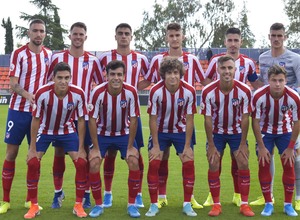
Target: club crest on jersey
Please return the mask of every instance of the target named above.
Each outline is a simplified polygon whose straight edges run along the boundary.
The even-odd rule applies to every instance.
[[[244,74],[245,72],[245,67],[244,66],[240,66],[239,69],[240,74]]]
[[[285,105],[282,105],[281,107],[281,111],[284,112],[288,111],[290,109],[289,106]]]
[[[89,68],[89,63],[87,62],[83,62],[82,67],[85,71],[86,70]]]
[[[232,105],[234,106],[238,106],[239,104],[239,99],[237,98],[232,98]]]
[[[127,100],[121,100],[120,103],[120,107],[122,108],[126,108],[127,104]]]
[[[183,65],[185,70],[188,70],[189,68],[189,63],[188,62],[184,62]]]
[[[74,106],[74,103],[72,102],[67,104],[67,108],[69,111],[73,110]]]
[[[137,68],[138,67],[138,63],[137,60],[133,60],[132,59],[131,64],[133,68]]]
[[[49,59],[50,58],[46,57],[44,59],[45,64],[48,66],[49,64]]]
[[[279,66],[284,67],[285,67],[286,63],[284,62],[279,62]]]
[[[179,106],[183,106],[185,101],[185,99],[183,98],[178,98],[177,101],[177,105]]]

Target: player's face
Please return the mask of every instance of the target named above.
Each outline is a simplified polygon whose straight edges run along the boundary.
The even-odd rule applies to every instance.
[[[235,64],[232,60],[229,60],[222,63],[218,63],[217,70],[220,76],[220,81],[227,82],[233,81],[236,69]]]
[[[181,30],[168,30],[166,36],[166,40],[170,48],[175,49],[177,49],[182,47],[182,43],[184,39],[184,36]]]
[[[168,88],[177,89],[179,87],[180,81],[180,71],[177,69],[172,69],[174,70],[170,70],[165,73],[165,83],[167,87]]]
[[[277,97],[281,97],[281,96],[283,93],[285,86],[286,82],[286,78],[284,74],[273,74],[269,77],[268,82],[269,82],[271,95]]]
[[[118,46],[125,47],[129,47],[130,45],[130,43],[132,39],[132,34],[129,28],[123,27],[119,28],[118,28],[115,35],[115,39],[117,42]]]
[[[280,29],[282,30],[270,30],[269,38],[271,45],[272,48],[276,49],[280,49],[284,47],[284,41],[286,40],[286,36],[284,30]]]
[[[55,87],[55,93],[58,94],[65,94],[67,93],[69,84],[71,79],[71,75],[69,71],[63,70],[65,71],[57,71],[57,72],[53,79]]]
[[[113,90],[114,91],[119,91],[122,87],[124,79],[124,69],[121,67],[118,68],[113,70],[111,68],[107,74],[107,79],[109,86],[109,88]]]
[[[227,53],[231,55],[235,55],[235,54],[239,53],[240,48],[242,43],[241,36],[237,34],[227,34],[225,38],[224,43],[227,49]]]
[[[31,25],[27,33],[30,40],[35,46],[39,46],[42,45],[46,35],[45,25],[39,23],[35,23]]]
[[[86,34],[86,30],[85,32],[84,28],[78,27],[74,27],[71,32],[69,36],[69,38],[71,41],[71,45],[76,48],[83,48],[84,43],[87,38]]]

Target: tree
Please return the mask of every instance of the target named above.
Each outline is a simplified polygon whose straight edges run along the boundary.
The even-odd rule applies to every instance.
[[[255,37],[251,30],[250,29],[248,22],[248,18],[247,15],[248,11],[246,7],[246,1],[244,0],[243,3],[243,8],[241,12],[241,16],[239,20],[239,27],[241,31],[242,43],[241,47],[244,48],[253,48],[253,47],[255,43]]]
[[[28,14],[24,12],[21,12],[21,14],[20,18],[24,20],[29,22],[33,19],[41,19],[45,22],[47,35],[44,41],[44,45],[54,50],[61,50],[65,48],[65,46],[63,42],[63,34],[65,34],[69,32],[61,26],[60,22],[60,18],[58,14],[58,12],[59,8],[54,5],[51,0],[32,0],[29,2],[33,4],[40,10],[37,14],[31,15]],[[27,27],[17,26],[16,27],[17,31],[18,29],[17,37],[22,38],[27,37],[27,33],[28,29]]]
[[[182,26],[183,32],[187,38],[183,43],[183,47],[201,48],[211,40],[213,36],[219,34],[215,31],[220,29],[225,25],[232,24],[231,14],[234,8],[233,0],[213,0],[209,1],[204,5],[200,4],[200,1],[180,0],[167,0],[166,6],[160,4],[155,0],[152,13],[144,11],[143,14],[143,20],[141,26],[134,32],[135,42],[135,47],[139,50],[156,50],[161,47],[166,47],[165,36],[165,29],[167,24],[171,22],[179,22]]]
[[[299,48],[300,46],[299,37],[300,39],[300,13],[299,15],[300,7],[300,1],[298,0],[283,0],[285,7],[284,5],[284,10],[288,17],[290,21],[286,31],[288,35],[287,46],[293,48]]]
[[[6,33],[5,34],[5,54],[10,54],[13,50],[14,49],[13,44],[13,30],[11,20],[10,22],[10,18],[9,16],[6,22],[5,21],[3,17],[1,26],[4,28],[5,28]]]

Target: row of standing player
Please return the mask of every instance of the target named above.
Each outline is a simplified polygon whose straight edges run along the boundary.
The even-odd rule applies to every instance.
[[[169,44],[169,51],[156,56],[152,59],[148,73],[147,72],[147,59],[140,54],[131,51],[129,45],[132,38],[132,32],[130,26],[126,24],[122,24],[116,28],[116,38],[118,45],[117,51],[116,49],[101,55],[100,60],[102,68],[110,61],[116,59],[123,60],[126,64],[126,82],[140,89],[147,87],[151,81],[154,82],[160,78],[157,72],[162,57],[167,56],[177,56],[183,63],[185,68],[189,74],[184,74],[184,79],[193,85],[195,81],[201,81],[205,86],[209,81],[209,77],[205,78],[201,66],[194,56],[183,52],[181,44],[184,39],[180,26],[177,24],[170,24],[167,28],[167,40]],[[53,55],[52,66],[57,62],[64,61],[70,64],[72,71],[72,81],[75,85],[79,85],[85,90],[87,95],[90,90],[90,82],[92,75],[96,83],[100,83],[103,79],[101,73],[101,68],[97,69],[97,61],[89,54],[83,50],[83,44],[86,38],[86,29],[85,25],[81,23],[77,23],[77,25],[72,26],[70,31],[71,47],[69,50],[58,53],[55,62],[55,54]],[[244,81],[248,80],[253,83],[254,88],[260,87],[254,84],[260,82],[255,79],[255,74],[252,74],[255,70],[249,58],[239,54],[239,47],[241,43],[241,38],[237,28],[230,28],[225,36],[225,44],[227,48],[227,53],[234,57],[236,61],[245,62],[238,65],[239,72],[246,76],[239,80]],[[62,177],[64,170],[64,152],[62,148],[56,147],[53,171],[56,192],[53,203],[53,207],[60,207],[62,198],[64,197],[62,190]],[[111,184],[114,168],[114,161],[116,154],[116,150],[109,150],[104,163],[105,190],[104,201],[104,205],[109,207],[112,203]],[[168,205],[165,194],[168,167],[167,160],[169,153],[169,148],[167,148],[162,159],[159,172],[160,174],[160,182],[163,185],[159,187],[160,191],[159,199],[160,205]],[[16,156],[15,151],[5,159],[4,165],[7,165],[4,170],[10,170],[14,171],[14,160]],[[93,65],[93,73],[84,77],[76,77],[79,73],[86,74],[89,70]],[[22,93],[26,98],[28,94],[18,86],[15,86],[16,93]],[[139,74],[145,75],[145,80],[138,84],[138,78]],[[192,204],[194,208],[201,207],[192,196]],[[6,136],[9,136],[13,124],[9,123]],[[42,37],[35,37],[32,42],[38,41],[38,43],[42,43]],[[141,196],[141,192],[137,195],[137,200],[142,207]],[[143,163],[140,155],[139,160],[139,167],[143,171]],[[4,193],[4,201],[9,201],[5,195],[7,196],[7,190]],[[215,68],[215,64],[211,62],[209,67]],[[88,191],[85,196],[88,207]],[[12,181],[12,176],[3,181]],[[50,60],[49,53],[44,60]],[[33,29],[32,32],[39,33],[39,30]],[[287,62],[277,62],[287,66]],[[90,56],[93,64],[88,62]],[[3,186],[4,189],[11,189],[7,183],[8,188]],[[28,45],[42,46],[39,45],[29,43]],[[284,52],[286,51],[282,44],[281,46]],[[283,33],[283,41],[286,35]],[[282,29],[269,31],[280,31]],[[9,148],[18,149],[13,147],[7,147]],[[189,78],[189,75],[195,76]],[[142,137],[140,134],[136,136]],[[86,143],[85,146],[90,146]]]

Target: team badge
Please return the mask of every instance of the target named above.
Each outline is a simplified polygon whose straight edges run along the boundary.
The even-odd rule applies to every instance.
[[[188,62],[184,62],[183,65],[185,70],[188,70],[189,68],[189,63]]]
[[[183,106],[185,101],[184,98],[178,98],[177,101],[177,105],[179,106]]]
[[[50,58],[46,57],[44,59],[45,64],[48,66],[49,64],[49,59]]]
[[[137,60],[133,60],[132,59],[131,64],[133,68],[137,68],[138,67],[138,63]]]
[[[72,102],[67,104],[67,108],[69,111],[73,110],[74,106],[74,103]]]
[[[88,104],[87,109],[89,112],[93,110],[94,108],[93,104],[89,103],[91,104]]]
[[[289,106],[285,105],[282,105],[281,107],[281,111],[284,112],[288,111],[289,110]]]
[[[245,72],[245,67],[244,66],[240,66],[239,69],[240,74],[244,74]]]
[[[6,139],[10,138],[10,133],[8,132],[6,132],[6,136],[5,134]]]
[[[87,62],[83,62],[82,67],[84,70],[88,70],[89,66],[89,63]]]
[[[239,99],[237,98],[232,98],[232,105],[234,106],[238,106],[239,104]]]
[[[126,108],[127,104],[127,100],[121,100],[120,103],[120,107],[122,108]]]
[[[284,62],[279,62],[279,66],[284,67],[285,67],[286,63]]]

